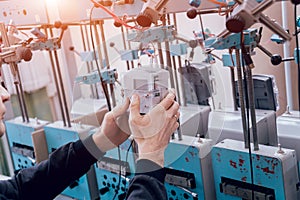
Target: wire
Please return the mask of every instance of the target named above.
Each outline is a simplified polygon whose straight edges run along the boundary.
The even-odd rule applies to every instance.
[[[216,0],[209,0],[210,2],[216,4],[220,6],[224,6],[223,7],[227,6],[227,3],[220,2]]]
[[[133,138],[127,150],[126,154],[125,163],[129,162],[128,161],[128,158],[129,152],[132,146],[133,146],[134,141]],[[127,188],[127,180],[125,183],[125,188]],[[125,178],[126,180],[126,176],[125,174]]]
[[[298,76],[298,108],[300,111],[300,67],[299,48],[298,34],[297,31],[297,4],[294,4],[294,15],[295,29],[296,45],[296,50],[297,48],[296,52],[297,58]]]
[[[92,46],[95,59],[96,66],[97,68],[98,74],[100,78],[101,85],[105,96],[108,108],[109,111],[113,110],[111,109],[111,105],[109,101],[109,97],[108,92],[104,84],[99,65],[97,58],[96,52],[95,45],[93,37],[92,28],[92,14],[95,7],[96,6],[93,6],[90,13],[90,33]]]
[[[118,184],[116,188],[115,189],[115,193],[113,198],[111,199],[114,200],[115,199],[118,193],[119,188],[120,190],[121,176],[121,166],[122,168],[121,164],[119,164],[119,169],[118,180]],[[118,155],[119,161],[121,161],[121,155],[120,148],[118,145]],[[120,163],[122,162],[118,162]]]

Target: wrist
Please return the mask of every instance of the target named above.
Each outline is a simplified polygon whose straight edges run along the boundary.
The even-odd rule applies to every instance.
[[[103,152],[107,152],[109,150],[113,149],[115,146],[104,133],[100,132],[101,133],[96,133],[92,136],[94,141],[96,145],[99,149],[100,150]]]
[[[162,149],[154,151],[148,152],[144,152],[139,149],[139,158],[138,158],[139,160],[144,159],[149,160],[157,164],[162,167],[164,166],[164,149]]]

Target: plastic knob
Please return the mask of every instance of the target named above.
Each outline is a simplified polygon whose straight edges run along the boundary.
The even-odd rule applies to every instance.
[[[274,65],[279,65],[282,61],[282,57],[280,55],[276,54],[274,55],[272,55],[271,59],[271,63]]]
[[[141,13],[137,16],[137,20],[136,18],[138,24],[143,27],[150,27],[152,22],[151,18],[152,17],[145,13]]]
[[[229,17],[226,22],[226,27],[228,31],[229,29],[229,31],[234,33],[238,33],[243,31],[245,26],[245,20],[241,17],[239,15],[236,15]]]
[[[187,10],[187,14],[186,12],[188,18],[193,19],[198,15],[198,13],[196,9],[195,8],[191,8]]]

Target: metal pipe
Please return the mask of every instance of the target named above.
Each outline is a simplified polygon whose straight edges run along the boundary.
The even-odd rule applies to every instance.
[[[102,80],[100,69],[101,68],[102,69],[104,68],[103,63],[103,58],[100,44],[100,40],[99,36],[96,22],[94,22],[94,28],[96,41],[97,45],[97,49],[99,57],[100,63],[100,68],[99,66],[97,63],[97,68],[98,74],[100,78],[100,83],[102,87],[106,100],[107,104],[109,110],[111,110],[111,106],[110,99],[108,94],[108,90],[107,85],[104,84]],[[96,59],[96,63],[98,62]]]
[[[53,56],[51,51],[49,51],[49,56],[51,64],[52,71],[53,73],[54,80],[57,92],[59,104],[62,117],[62,120],[65,127],[66,125],[66,121],[63,107],[60,91],[58,84],[56,69],[55,69]]]
[[[64,85],[61,72],[60,67],[59,61],[58,59],[58,55],[56,50],[54,50],[55,63],[56,63],[57,72],[59,79],[62,96],[62,98],[64,105],[65,113],[68,127],[71,127],[71,125],[69,113],[68,107],[67,103],[66,98],[64,87]]]
[[[175,84],[176,94],[177,94],[176,96],[179,103],[181,102],[179,87],[178,77],[177,76],[177,72],[176,61],[175,56],[172,56],[173,66],[174,70]]]
[[[237,111],[238,109],[238,107],[235,96],[236,96],[236,91],[235,82],[235,78],[234,67],[230,67],[231,77],[232,94],[233,100],[234,110]]]
[[[24,123],[25,121],[25,112],[24,107],[25,103],[24,102],[23,95],[21,95],[19,85],[20,81],[18,78],[17,73],[16,69],[17,71],[16,63],[11,63],[13,62],[9,63],[14,79],[14,83],[16,88],[16,91],[20,108],[21,113],[23,121]],[[0,24],[0,30],[3,42],[5,47],[10,47],[10,43],[8,37],[5,27],[5,25],[2,21]],[[28,117],[29,116],[27,116],[26,121]]]
[[[25,116],[24,112],[22,108],[22,102],[20,97],[20,93],[18,85],[18,81],[16,80],[14,80],[15,87],[16,91],[19,104],[22,118],[23,122],[25,122]]]
[[[127,50],[127,48],[125,36],[124,28],[125,27],[121,26],[121,33],[122,37],[123,45],[124,50]],[[127,60],[126,60],[127,70],[131,70],[130,69],[129,61]]]
[[[18,65],[15,63],[13,63],[16,73],[17,76],[19,81],[18,86],[20,90],[20,97],[22,104],[23,109],[24,111],[24,115],[27,123],[29,123],[29,119],[27,107],[25,102],[25,98],[22,84],[19,71],[18,69]]]
[[[86,40],[88,36],[86,29],[86,25],[84,25],[85,27],[85,34],[83,30],[83,25],[80,25],[80,30],[83,47],[83,50],[86,51],[87,51],[86,42]],[[91,67],[89,62],[87,61],[84,63],[86,64],[87,72],[89,73],[91,71]],[[92,91],[92,96],[95,97],[95,95],[93,85],[90,85],[91,93]]]
[[[65,112],[65,119],[67,123],[68,127],[71,127],[70,117],[69,115],[68,106],[66,101],[66,97],[64,87],[64,85],[60,68],[59,62],[58,55],[56,50],[53,51],[55,63],[54,67],[55,65],[56,67],[56,75],[58,76],[58,80],[60,85],[60,89],[62,100],[63,105]],[[49,28],[51,37],[53,37],[53,33],[51,28]]]
[[[174,79],[172,66],[171,57],[170,50],[170,46],[169,41],[165,41],[165,48],[166,56],[165,54],[166,58],[167,66],[169,72],[170,78],[170,82],[171,88],[175,88]],[[164,27],[166,24],[166,17],[165,15],[162,17],[162,21]]]
[[[242,70],[240,60],[240,53],[239,49],[236,49],[236,59],[237,67],[236,65],[237,71],[238,82],[239,98],[240,106],[242,122],[244,138],[245,146],[245,148],[249,148],[248,133],[248,129],[246,121],[246,115],[245,111],[244,96],[242,74]]]
[[[162,69],[164,68],[164,60],[163,56],[162,47],[160,42],[157,43],[158,48],[158,52],[160,64]]]
[[[186,95],[184,85],[183,75],[181,74],[183,74],[182,70],[182,66],[181,57],[179,56],[177,56],[178,60],[178,65],[179,65],[178,69],[179,73],[179,79],[181,84],[180,85],[180,91],[182,92],[181,105],[183,106],[187,106],[186,99]]]
[[[292,111],[294,107],[293,98],[292,86],[291,69],[291,63],[289,62],[284,62],[285,78],[286,97],[287,101],[287,105]],[[288,29],[288,15],[287,8],[288,4],[286,1],[282,1],[281,5],[282,11],[282,25],[284,30]],[[283,44],[283,52],[284,58],[290,57],[290,43],[291,42],[287,41]]]
[[[106,43],[105,33],[104,30],[104,26],[103,28],[104,21],[97,21],[101,23],[98,23],[100,28],[101,35],[104,52],[104,55],[107,69],[111,68],[110,67],[109,59],[108,54]],[[116,101],[115,96],[114,89],[112,84],[108,84],[110,85],[110,91],[113,108],[114,107],[116,106]]]
[[[62,118],[62,119],[64,126],[66,126],[66,122],[64,110],[62,101],[61,94],[57,78],[57,74],[54,62],[52,51],[47,51],[49,52],[49,56],[51,64],[51,66],[53,74],[55,84],[57,92],[59,104],[61,112]],[[49,32],[50,30],[50,37],[53,37],[53,34],[50,28]],[[45,31],[47,35],[48,33],[47,29],[46,28]]]
[[[259,3],[258,4],[258,5],[251,11],[252,15],[256,16],[255,15],[259,14],[267,8],[272,5],[274,1],[272,0],[265,0]]]
[[[252,127],[252,131],[254,147],[254,151],[255,151],[259,150],[257,133],[256,116],[255,111],[255,107],[254,90],[252,74],[252,69],[248,66],[247,65],[246,70],[247,88],[249,96],[249,104],[251,121]]]

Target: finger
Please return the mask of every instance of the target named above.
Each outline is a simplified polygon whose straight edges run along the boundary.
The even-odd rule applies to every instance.
[[[133,94],[132,96],[129,111],[130,109],[130,117],[134,119],[139,117],[141,116],[140,113],[140,100],[138,95],[137,94]]]
[[[168,93],[168,95],[158,104],[162,106],[167,110],[173,105],[175,97],[175,94],[173,93]]]
[[[178,103],[179,102],[174,102],[171,107],[167,110],[168,114],[170,114],[172,116],[177,115],[179,117],[178,113],[179,111],[179,107],[180,107]]]
[[[116,107],[112,110],[113,114],[113,115],[115,118],[120,116],[124,114],[127,110],[129,106],[130,103],[129,98],[126,98],[122,105],[120,105]]]

